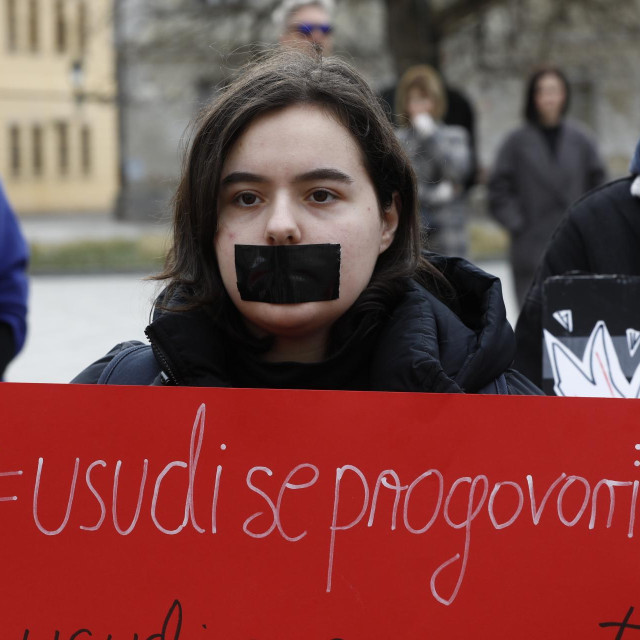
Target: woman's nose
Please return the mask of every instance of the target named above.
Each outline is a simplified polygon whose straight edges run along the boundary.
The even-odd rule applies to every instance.
[[[294,203],[286,199],[282,198],[274,201],[267,220],[265,232],[267,243],[272,245],[287,244],[294,244],[300,242],[301,238],[301,233],[296,214]]]

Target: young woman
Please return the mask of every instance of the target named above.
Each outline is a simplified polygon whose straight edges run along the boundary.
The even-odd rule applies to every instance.
[[[536,393],[536,388],[509,367],[514,353],[514,334],[506,321],[499,281],[461,260],[432,259],[433,264],[421,255],[413,173],[375,96],[360,75],[342,60],[317,58],[296,52],[283,52],[253,66],[227,88],[199,119],[176,196],[173,246],[160,279],[167,284],[147,332],[151,345],[123,343],[79,375],[74,382],[97,383],[451,392]]]
[[[554,230],[568,206],[586,192],[604,182],[606,174],[603,162],[591,137],[580,127],[565,118],[569,103],[570,91],[567,79],[559,69],[545,66],[531,76],[526,91],[524,112],[526,124],[510,133],[499,151],[489,183],[489,205],[491,213],[508,231],[511,238],[510,257],[518,301],[522,305],[537,266]]]
[[[427,235],[428,249],[450,256],[466,256],[468,252],[467,209],[464,187],[472,171],[472,155],[467,131],[463,127],[445,125],[442,120],[447,108],[446,92],[439,74],[429,65],[418,65],[409,68],[402,76],[396,92],[396,115],[399,126],[397,133],[399,140],[410,158],[417,176],[420,218]]]

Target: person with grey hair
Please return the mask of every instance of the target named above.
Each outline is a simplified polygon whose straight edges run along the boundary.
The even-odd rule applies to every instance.
[[[284,46],[304,49],[310,45],[320,48],[325,56],[331,55],[333,40],[332,36],[333,28],[331,19],[334,8],[333,0],[284,0],[274,14],[274,19],[280,32],[279,42]]]

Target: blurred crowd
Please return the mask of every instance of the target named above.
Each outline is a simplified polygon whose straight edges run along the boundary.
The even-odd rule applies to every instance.
[[[452,87],[436,68],[424,63],[408,68],[397,83],[379,96],[417,177],[419,210],[424,251],[462,258],[469,258],[470,189],[481,180],[486,184],[489,214],[506,230],[510,241],[508,254],[521,313],[516,331],[517,345],[516,367],[541,387],[543,284],[548,277],[577,271],[582,273],[640,275],[640,143],[637,148],[627,177],[608,183],[607,169],[595,140],[585,127],[568,117],[572,87],[562,68],[540,64],[526,80],[522,104],[522,123],[505,137],[487,173],[479,171],[475,135],[475,107],[459,87]],[[26,331],[28,250],[17,220],[5,193],[0,189],[0,375],[23,345]],[[325,56],[332,55],[335,24],[333,1],[325,0],[284,0],[273,18],[279,26],[281,47],[320,51]],[[639,132],[630,132],[630,139],[637,139]]]

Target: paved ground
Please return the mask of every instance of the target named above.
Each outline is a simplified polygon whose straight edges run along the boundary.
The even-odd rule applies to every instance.
[[[29,333],[25,349],[9,367],[6,379],[15,382],[43,382],[66,383],[87,365],[104,354],[119,341],[134,339],[143,340],[150,307],[158,286],[135,275],[103,276],[39,276],[32,278],[30,302]],[[480,263],[482,268],[501,277],[506,293],[507,314],[513,325],[516,310],[509,271],[502,261]]]
[[[25,348],[9,367],[5,378],[10,381],[31,382],[67,382],[83,368],[102,355],[118,342],[129,339],[144,339],[144,329],[156,283],[142,282],[140,276],[130,275],[112,276],[74,276],[56,277],[40,276],[32,278],[30,296],[29,331]]]

